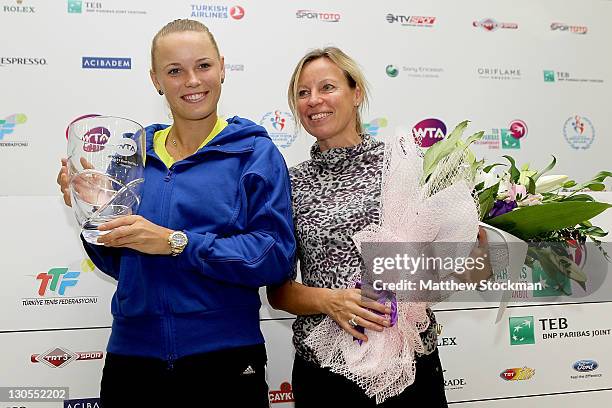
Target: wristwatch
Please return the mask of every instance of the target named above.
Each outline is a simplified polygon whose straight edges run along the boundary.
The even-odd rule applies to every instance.
[[[188,243],[188,238],[186,234],[182,231],[174,231],[169,235],[168,240],[172,256],[176,256],[183,252],[184,249]]]

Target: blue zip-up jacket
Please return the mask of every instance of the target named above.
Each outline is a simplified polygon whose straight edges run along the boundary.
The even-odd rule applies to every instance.
[[[288,172],[283,158],[263,127],[243,118],[235,117],[228,119],[228,126],[208,144],[191,156],[174,164],[168,169],[155,153],[153,147],[153,133],[168,126],[156,124],[147,127],[147,153],[142,200],[138,213],[151,222],[175,230],[184,230],[190,242],[179,256],[148,255],[131,249],[108,248],[83,242],[88,255],[99,269],[119,281],[112,302],[113,325],[107,351],[119,354],[160,358],[169,362],[186,355],[264,343],[259,324],[260,297],[257,290],[260,286],[279,284],[290,278],[295,248]]]

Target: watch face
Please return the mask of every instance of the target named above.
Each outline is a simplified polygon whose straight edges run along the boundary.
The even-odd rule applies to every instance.
[[[185,235],[181,233],[174,233],[171,238],[171,243],[172,241],[173,246],[178,247],[184,246],[187,242],[187,239]]]

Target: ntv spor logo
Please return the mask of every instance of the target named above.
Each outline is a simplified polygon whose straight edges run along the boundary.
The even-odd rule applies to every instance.
[[[131,62],[131,58],[109,57],[82,57],[82,68],[87,69],[131,69],[132,65]]]
[[[55,347],[41,354],[32,354],[30,358],[31,363],[43,363],[53,368],[62,368],[74,361],[95,360],[101,360],[103,357],[103,351],[78,352],[74,352],[62,347]]]
[[[591,121],[585,117],[576,115],[567,119],[563,128],[563,136],[571,147],[578,150],[582,149],[584,150],[590,148],[595,138],[595,130]]]
[[[509,325],[510,345],[516,345],[535,344],[535,333],[534,320],[533,316],[526,316],[522,317],[509,317]]]
[[[412,133],[415,141],[422,147],[429,147],[441,140],[447,135],[447,127],[441,120],[434,118],[428,118],[417,123],[412,129]]]
[[[275,110],[267,113],[263,116],[259,123],[261,126],[265,127],[274,143],[279,147],[284,148],[291,146],[296,139],[297,135],[295,128],[293,116],[288,112],[283,112],[279,110]]]
[[[494,31],[498,29],[518,29],[518,24],[514,23],[500,23],[495,20],[491,18],[486,18],[479,21],[473,21],[473,27],[480,27],[489,32]]]
[[[315,20],[326,22],[339,22],[342,16],[338,13],[322,12],[311,10],[298,10],[296,13],[296,18],[300,19]]]
[[[435,24],[436,17],[430,16],[413,16],[395,15],[390,13],[385,16],[388,23],[399,23],[403,26],[430,27],[431,27]]]

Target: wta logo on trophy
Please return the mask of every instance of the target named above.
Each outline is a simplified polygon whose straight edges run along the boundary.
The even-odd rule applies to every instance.
[[[111,135],[109,130],[104,127],[96,127],[89,130],[82,136],[83,144],[83,151],[88,152],[98,152],[103,150],[105,146],[108,142]]]

